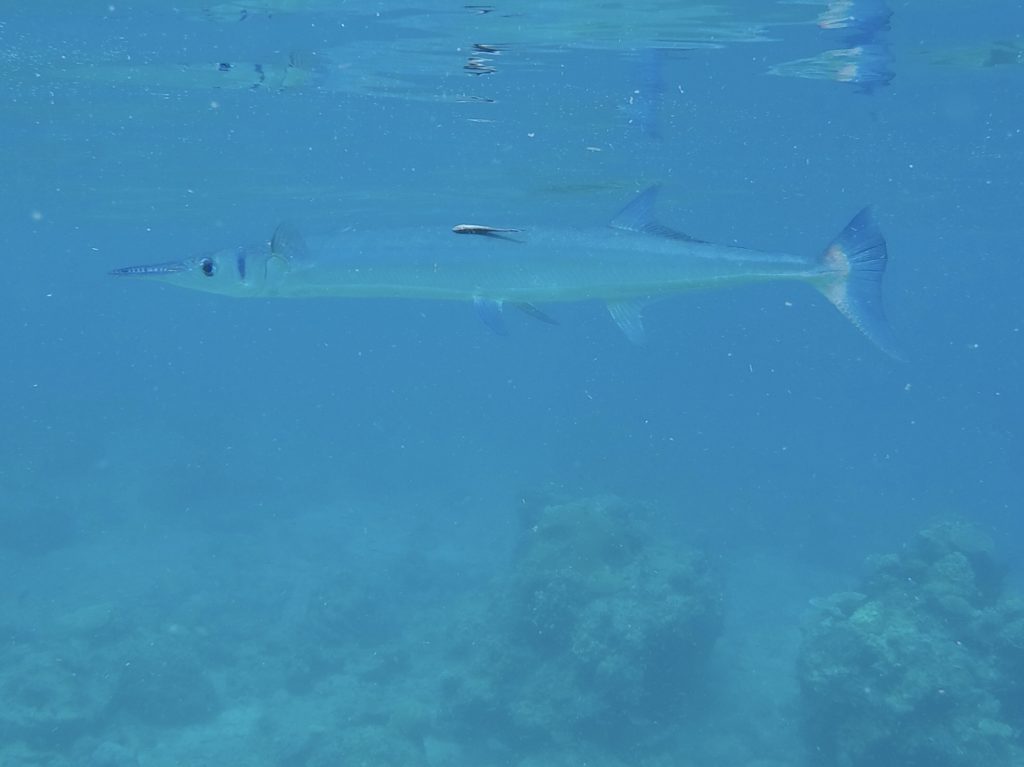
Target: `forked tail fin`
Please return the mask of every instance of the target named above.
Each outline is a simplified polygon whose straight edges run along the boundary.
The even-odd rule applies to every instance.
[[[817,286],[833,305],[885,353],[899,360],[906,359],[884,314],[882,298],[882,282],[888,258],[886,243],[875,221],[870,208],[864,208],[832,242],[819,259],[819,264],[823,270]]]

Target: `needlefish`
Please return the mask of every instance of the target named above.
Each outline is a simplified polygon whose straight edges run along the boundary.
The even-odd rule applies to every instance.
[[[502,227],[471,223],[415,227],[353,228],[328,237],[303,237],[291,224],[280,224],[268,243],[220,250],[175,261],[113,269],[113,275],[151,279],[187,288],[234,297],[312,298],[317,297],[438,299],[471,301],[481,319],[496,333],[505,334],[504,307],[514,307],[541,321],[558,324],[539,304],[596,299],[604,302],[615,322],[632,342],[644,343],[643,311],[651,302],[688,291],[771,281],[799,281],[816,288],[883,352],[901,359],[901,350],[885,317],[882,301],[882,281],[888,258],[886,244],[869,207],[862,210],[816,258],[706,242],[658,222],[654,215],[657,187],[642,192],[605,226],[587,228],[510,226]]]

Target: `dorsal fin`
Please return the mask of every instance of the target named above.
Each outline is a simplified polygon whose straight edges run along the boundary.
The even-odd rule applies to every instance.
[[[654,209],[659,189],[658,185],[654,185],[643,191],[621,210],[613,219],[610,225],[617,229],[690,242],[703,242],[697,239],[659,223],[654,218]]]
[[[645,231],[646,227],[654,222],[654,209],[658,194],[660,190],[659,186],[655,185],[644,190],[625,206],[611,221],[611,227],[623,230],[640,232]]]

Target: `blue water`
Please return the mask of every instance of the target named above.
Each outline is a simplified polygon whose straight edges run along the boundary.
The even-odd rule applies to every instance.
[[[767,75],[772,66],[844,47],[842,35],[814,25],[822,6],[724,2],[714,30],[688,26],[690,47],[659,33],[683,14],[657,2],[630,11],[538,2],[485,11],[437,1],[413,6],[312,2],[233,3],[207,14],[202,3],[66,3],[53,0],[0,11],[4,251],[0,391],[0,764],[102,767],[183,765],[556,766],[1024,765],[1024,617],[1012,597],[1020,591],[1024,333],[1019,288],[1024,139],[1022,9],[1009,2],[985,7],[892,2],[892,82],[863,92],[850,82]],[[598,303],[550,306],[557,328],[508,313],[509,336],[497,337],[464,304],[393,300],[236,300],[107,276],[108,270],[267,239],[281,220],[313,232],[414,223],[601,223],[649,184],[661,183],[660,219],[701,239],[815,256],[864,204],[874,204],[889,245],[885,308],[910,361],[888,359],[808,286],[782,283],[680,296],[646,310],[647,345],[631,346]],[[271,77],[291,62],[310,79],[282,87]],[[472,53],[472,42],[501,45],[499,53]]]

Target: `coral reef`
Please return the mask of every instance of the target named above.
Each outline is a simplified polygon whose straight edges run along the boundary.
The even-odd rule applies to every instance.
[[[698,715],[712,693],[704,674],[722,625],[721,585],[701,554],[661,534],[649,507],[612,498],[523,503],[518,527],[511,524],[489,566],[469,577],[461,560],[407,559],[402,546],[357,566],[335,563],[331,549],[300,573],[253,568],[254,552],[278,550],[276,538],[222,549],[195,568],[176,565],[129,599],[105,587],[92,589],[93,600],[61,592],[64,610],[27,592],[22,605],[0,614],[0,631],[8,639],[0,650],[0,691],[6,704],[0,714],[0,761],[13,766],[152,767],[206,763],[235,767],[252,764],[432,767],[485,764],[667,767],[687,744],[685,732],[701,739]]]
[[[491,589],[486,602],[460,628],[455,659],[444,681],[447,720],[465,729],[503,733],[507,742],[531,743],[540,751],[558,744],[595,744],[614,753],[634,750],[647,731],[684,716],[702,695],[702,673],[721,627],[721,591],[701,554],[658,538],[648,525],[646,508],[610,497],[531,507],[524,510],[518,553],[508,575]]]
[[[969,524],[954,522],[935,525],[921,532],[900,554],[873,558],[860,592],[838,593],[816,602],[807,624],[798,669],[802,691],[804,730],[816,764],[844,767],[1008,767],[1024,763],[1024,716],[1024,604],[1004,593],[1002,569],[993,557],[991,541]]]
[[[122,733],[191,725],[212,720],[220,708],[220,695],[204,665],[208,642],[176,625],[145,627],[132,625],[143,613],[124,613],[105,600],[42,618],[32,629],[14,633],[0,622],[0,629],[8,639],[0,648],[0,739],[5,743],[19,746],[26,756],[17,758],[4,749],[0,755],[3,764],[58,764],[67,756],[74,765],[134,765],[134,750],[115,741]]]
[[[221,709],[219,693],[191,643],[179,640],[172,635],[148,640],[142,636],[133,652],[127,654],[111,699],[108,714],[134,722],[156,726],[179,726],[204,722],[214,717]]]
[[[20,742],[32,747],[58,748],[65,747],[90,730],[102,716],[110,698],[112,684],[101,675],[95,672],[88,655],[78,647],[60,646],[52,643],[26,642],[5,647],[0,655],[4,670],[0,675],[0,697],[4,702],[0,715],[0,740],[10,743]]]

